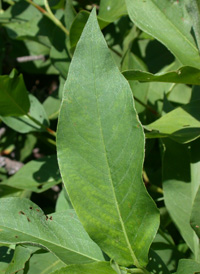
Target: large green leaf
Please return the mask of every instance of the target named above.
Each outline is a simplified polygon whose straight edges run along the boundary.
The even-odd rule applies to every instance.
[[[116,274],[116,273],[112,268],[109,262],[97,262],[99,263],[95,263],[80,265],[73,265],[62,268],[54,272],[51,272],[51,274],[95,274]]]
[[[155,138],[164,137],[169,137],[172,139],[181,143],[186,143],[196,139],[200,136],[200,117],[199,108],[200,100],[196,100],[184,106],[176,108],[154,122],[145,127],[154,132],[147,133],[147,137],[151,138],[151,137]]]
[[[153,202],[147,193],[141,178],[144,153],[144,135],[134,107],[132,93],[128,83],[120,73],[111,56],[96,19],[94,10],[88,21],[78,44],[70,67],[67,81],[64,89],[63,100],[59,120],[57,136],[58,159],[62,177],[71,201],[82,223],[92,239],[112,258],[122,265],[131,265],[144,266],[147,262],[148,249],[156,233],[159,222],[158,212]]]
[[[18,76],[16,70],[13,70],[11,74],[9,76],[7,75],[0,76],[0,115],[5,116],[20,116],[24,115],[29,111],[30,103],[29,101],[27,89],[26,89],[22,74]]]
[[[92,241],[84,230],[81,224],[77,218],[74,210],[69,210],[65,212],[56,213],[51,216],[46,216],[40,208],[35,204],[27,199],[11,198],[2,198],[0,205],[0,243],[9,244],[13,244],[22,243],[38,245],[51,251],[65,263],[68,264],[78,263],[78,264],[104,260],[101,251],[97,245]]]
[[[125,76],[127,80],[137,80],[143,82],[162,82],[181,83],[195,85],[200,85],[200,70],[196,68],[185,66],[184,66],[175,71],[166,72],[155,74],[153,74],[148,72],[137,70],[129,70],[123,71],[123,75]]]
[[[194,66],[192,67],[200,68],[200,58],[198,49],[196,46],[195,40],[191,32],[192,22],[191,24],[190,19],[185,9],[185,5],[184,1],[152,0],[143,1],[139,0],[126,0],[127,7],[128,13],[132,21],[141,29],[147,33],[151,35],[161,42],[176,56],[183,65]]]
[[[58,167],[56,155],[51,155],[37,160],[33,160],[29,162],[25,165],[14,175],[7,180],[3,181],[1,185],[7,185],[17,189],[28,190],[36,192],[42,192],[57,184],[61,182],[61,179]]]
[[[194,230],[200,239],[200,216],[199,212],[200,198],[200,186],[199,188],[193,204],[191,216],[191,225]]]
[[[200,272],[200,263],[197,262],[193,260],[189,259],[183,259],[179,261],[178,269],[177,270],[176,274],[199,274]]]

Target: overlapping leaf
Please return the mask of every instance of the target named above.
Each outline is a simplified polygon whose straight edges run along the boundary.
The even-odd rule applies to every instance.
[[[58,158],[62,177],[73,205],[86,230],[94,241],[112,258],[120,264],[143,266],[147,263],[148,250],[158,228],[158,212],[153,202],[147,193],[141,178],[144,150],[144,135],[134,107],[132,93],[127,81],[123,77],[114,63],[98,25],[94,10],[88,21],[75,51],[64,90],[63,99],[59,120],[57,136]]]
[[[84,263],[88,263],[96,261],[103,261],[104,259],[98,246],[92,241],[84,230],[75,213],[74,210],[70,210],[60,213],[56,213],[51,216],[46,216],[40,208],[32,202],[27,199],[11,198],[2,198],[0,205],[0,243],[7,244],[11,244],[24,243],[37,245],[51,251],[65,263],[67,264]]]
[[[190,18],[185,9],[185,1],[151,0],[142,1],[140,0],[126,0],[127,8],[128,13],[132,21],[141,29],[154,37],[166,46],[179,60],[183,65],[194,66],[192,67],[200,68],[200,58],[198,49],[191,31],[192,25]]]

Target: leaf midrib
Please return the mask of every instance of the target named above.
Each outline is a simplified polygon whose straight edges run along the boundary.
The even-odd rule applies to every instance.
[[[98,99],[97,93],[96,80],[96,76],[95,69],[94,60],[96,60],[96,56],[94,56],[93,47],[91,42],[91,50],[92,70],[94,82],[94,88],[96,101],[98,117],[100,127],[100,131],[102,142],[105,158],[105,160],[107,167],[108,172],[109,180],[111,187],[114,199],[115,206],[118,214],[119,219],[125,239],[127,243],[128,247],[129,250],[135,266],[140,266],[138,261],[133,251],[130,243],[128,237],[121,215],[120,210],[118,205],[116,196],[114,188],[112,183],[113,181],[109,164],[106,151],[105,142],[103,133],[102,128],[102,123],[100,115]],[[91,32],[91,33],[93,37],[93,41],[97,41],[96,40],[94,36],[94,31]]]

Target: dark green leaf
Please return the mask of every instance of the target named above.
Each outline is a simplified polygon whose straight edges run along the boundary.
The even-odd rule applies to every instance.
[[[175,71],[166,72],[162,73],[155,74],[155,75],[148,72],[137,70],[131,70],[123,71],[123,75],[125,76],[127,80],[137,80],[143,82],[162,82],[181,83],[193,85],[200,85],[200,70],[196,68],[187,66],[183,67],[182,67]]]
[[[197,262],[193,260],[187,259],[188,260],[185,259],[181,260],[180,260],[176,274],[199,274],[200,272],[200,263]]]
[[[27,90],[25,86],[22,74],[21,73],[18,77],[16,69],[15,71],[14,69],[9,76],[7,75],[0,76],[0,115],[5,116],[20,116],[24,115],[29,111],[30,105],[28,94]]]

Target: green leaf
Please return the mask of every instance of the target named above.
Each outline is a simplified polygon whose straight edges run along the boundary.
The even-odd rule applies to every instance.
[[[87,263],[97,261],[104,260],[101,252],[98,246],[92,241],[84,230],[81,224],[77,218],[74,210],[70,210],[60,213],[56,213],[51,216],[46,216],[40,208],[35,204],[27,199],[11,198],[1,198],[0,209],[1,213],[0,218],[0,243],[9,244],[16,244],[20,243],[33,244],[49,250],[62,260],[65,264],[82,263]]]
[[[31,255],[31,250],[25,247],[23,247],[19,245],[20,246],[16,246],[13,258],[8,267],[6,270],[5,274],[10,274],[18,272],[20,270],[24,269],[25,265],[25,264],[29,259]]]
[[[200,186],[198,190],[195,198],[194,201],[191,214],[191,220],[190,220],[192,228],[193,228],[199,238],[200,238],[200,218],[199,213],[200,197]]]
[[[101,0],[100,4],[99,13],[99,17],[105,21],[112,22],[114,21],[123,15],[126,15],[127,13],[126,7],[125,0],[114,0],[116,1],[110,0]]]
[[[189,259],[183,259],[179,261],[178,269],[177,270],[176,274],[199,274],[200,272],[200,263],[197,262],[193,260]]]
[[[114,62],[98,25],[94,10],[88,21],[78,44],[70,67],[67,81],[64,89],[63,100],[58,123],[57,140],[58,160],[62,177],[71,201],[82,223],[92,239],[112,258],[118,263],[127,266],[132,264],[144,266],[147,262],[148,250],[157,230],[159,222],[159,215],[155,205],[147,193],[142,180],[142,169],[144,153],[144,135],[134,107],[132,93],[128,83],[121,74]]]
[[[200,117],[199,108],[200,100],[197,100],[181,107],[176,108],[154,122],[144,127],[149,130],[154,131],[146,134],[147,137],[152,138],[157,138],[168,137],[178,142],[182,143],[186,143],[196,139],[200,136]]]
[[[95,274],[116,274],[116,272],[111,267],[109,262],[97,262],[99,263],[95,263],[80,265],[74,265],[68,266],[64,268],[58,270],[54,272],[51,272],[51,274]]]
[[[165,151],[163,161],[163,182],[164,198],[166,207],[174,222],[177,226],[183,238],[186,242],[197,258],[199,251],[199,241],[193,230],[190,225],[190,218],[192,207],[191,185],[190,168],[190,159],[188,151],[186,147],[180,144],[174,142],[170,140],[165,140],[164,144],[165,146]]]
[[[57,161],[56,155],[51,155],[37,160],[33,160],[24,165],[18,172],[7,180],[2,182],[2,185],[6,185],[15,188],[19,189],[28,190],[39,193],[44,191],[57,184],[61,182],[61,179],[58,166]]]
[[[181,83],[195,85],[200,85],[200,70],[196,68],[185,66],[186,67],[182,67],[175,71],[166,72],[162,73],[154,74],[148,72],[137,70],[130,70],[124,71],[122,72],[124,76],[125,76],[127,80],[137,80],[143,82],[162,82]]]
[[[21,73],[18,77],[17,72],[15,69],[14,69],[9,76],[7,75],[0,76],[0,115],[5,116],[20,116],[24,115],[29,111],[30,105],[27,89],[26,89],[22,74]]]
[[[184,5],[185,5],[184,1],[152,0],[143,1],[139,0],[126,0],[127,7],[128,13],[131,19],[140,29],[153,36],[167,47],[177,58],[182,64],[198,68],[200,68],[200,59],[199,52],[194,39],[192,35],[191,30],[192,24],[186,11]]]
[[[65,211],[67,209],[71,209],[73,208],[69,199],[69,197],[67,193],[65,188],[63,188],[61,192],[59,194],[56,204],[56,212],[59,211]]]
[[[56,271],[56,270],[65,266],[66,266],[63,262],[56,257],[53,253],[47,252],[40,252],[43,250],[39,250],[32,255],[30,260],[29,261],[26,265],[24,273],[29,274],[34,274],[38,273],[44,274],[48,274],[52,271]]]
[[[5,124],[13,129],[18,132],[22,133],[26,133],[34,131],[44,131],[44,129],[37,123],[32,120],[26,115],[19,117],[4,117],[0,116],[0,118]],[[48,126],[49,124],[48,118],[46,113],[42,105],[38,100],[37,98],[30,94],[29,97],[31,105],[29,114],[36,120],[41,124],[45,125],[43,126]]]

